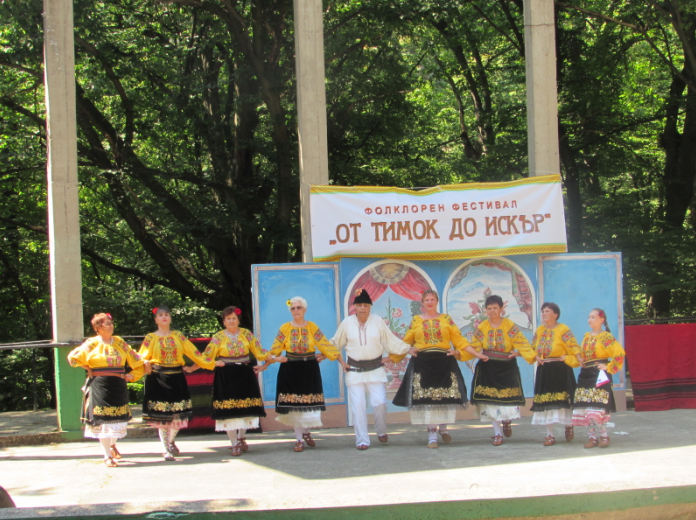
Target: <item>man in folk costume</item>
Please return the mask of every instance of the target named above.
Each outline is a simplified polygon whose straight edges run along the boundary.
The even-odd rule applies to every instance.
[[[382,364],[383,351],[400,357],[408,353],[413,349],[393,334],[382,318],[371,314],[372,301],[367,291],[363,289],[356,289],[353,303],[357,313],[348,317],[342,322],[331,341],[339,349],[345,349],[347,354],[347,363],[342,356],[338,358],[346,373],[346,381],[356,437],[356,448],[364,451],[370,447],[367,420],[366,396],[369,396],[374,415],[375,429],[380,442],[387,442],[386,421],[387,402],[386,395],[387,376]]]

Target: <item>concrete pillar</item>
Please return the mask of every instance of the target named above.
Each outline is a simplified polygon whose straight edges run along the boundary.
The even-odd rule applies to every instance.
[[[529,176],[560,174],[558,134],[558,110],[555,43],[554,0],[524,0],[525,51],[526,67],[528,139]]]
[[[311,224],[309,202],[309,185],[324,185],[329,183],[328,163],[326,105],[322,7],[322,0],[294,0],[298,123],[300,180],[301,222],[303,261],[308,262],[313,261],[311,245]]]
[[[53,338],[56,342],[79,341],[83,336],[83,328],[78,187],[77,166],[74,46],[72,0],[44,0],[44,47],[45,97],[47,113],[48,155],[47,167],[48,212],[53,331]],[[64,431],[77,431],[81,426],[79,418],[81,395],[80,388],[84,380],[84,372],[69,367],[66,357],[71,347],[56,348],[56,376],[59,428]]]

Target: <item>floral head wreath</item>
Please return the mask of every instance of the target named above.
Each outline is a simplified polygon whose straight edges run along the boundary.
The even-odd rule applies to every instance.
[[[153,316],[154,315],[156,315],[158,310],[158,307],[156,307],[152,309]]]
[[[109,313],[105,313],[105,314],[108,319],[113,321],[112,315]]]
[[[606,317],[605,316],[605,315],[604,311],[600,310],[598,312],[598,316],[602,318]]]
[[[286,302],[286,304],[289,308],[290,307],[292,303],[290,299],[289,298]]]
[[[241,315],[242,311],[240,310],[242,309],[236,308],[235,307],[234,312],[237,316]]]

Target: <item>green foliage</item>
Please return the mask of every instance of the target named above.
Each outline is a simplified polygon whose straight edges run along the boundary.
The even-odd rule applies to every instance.
[[[188,334],[217,330],[217,311],[230,304],[241,306],[246,326],[251,326],[250,264],[300,259],[294,44],[291,1],[241,3],[218,0],[74,0],[81,228],[85,335],[92,313],[107,311],[115,317],[118,335],[137,335],[153,330],[151,308],[164,303],[174,309],[175,325]],[[626,318],[650,315],[690,315],[696,313],[694,180],[696,171],[696,43],[696,8],[690,0],[676,0],[665,4],[599,0],[580,0],[556,4],[560,151],[570,251],[623,251]],[[527,176],[526,92],[523,14],[521,1],[329,0],[324,13],[330,182],[342,185],[389,185],[416,187],[459,182],[509,180]],[[43,78],[42,0],[0,1],[0,243],[0,343],[51,337],[47,255],[45,170],[46,141]],[[1,354],[20,367],[27,363],[26,354]]]

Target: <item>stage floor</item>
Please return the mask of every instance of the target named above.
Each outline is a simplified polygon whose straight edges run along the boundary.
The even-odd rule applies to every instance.
[[[614,428],[610,428],[611,448],[583,450],[587,433],[577,427],[574,442],[563,441],[563,429],[556,426],[557,445],[543,448],[544,427],[531,426],[529,417],[513,422],[513,436],[498,448],[491,445],[492,428],[473,421],[454,424],[450,429],[454,441],[435,450],[426,449],[427,434],[421,426],[391,425],[388,444],[380,444],[374,436],[369,451],[355,450],[352,428],[318,430],[315,434],[318,447],[294,454],[291,432],[273,432],[248,436],[250,451],[238,458],[229,457],[227,437],[221,434],[181,435],[176,441],[182,453],[175,463],[162,461],[159,441],[145,438],[123,439],[118,445],[124,457],[118,468],[105,468],[97,441],[0,448],[0,484],[9,492],[19,509],[0,509],[0,519],[63,516],[138,514],[164,511],[172,513],[304,509],[500,499],[647,489],[659,498],[659,487],[696,486],[696,416],[693,410],[677,410],[666,412],[624,412],[613,415]]]

